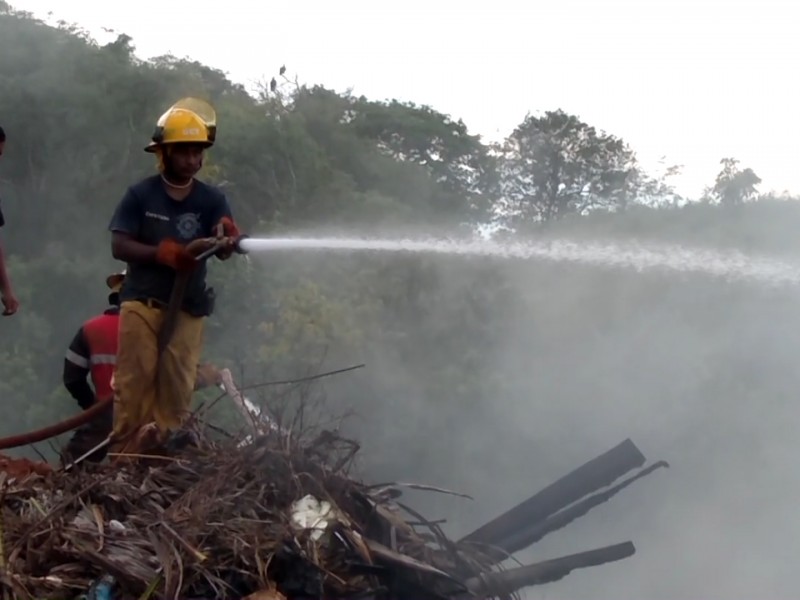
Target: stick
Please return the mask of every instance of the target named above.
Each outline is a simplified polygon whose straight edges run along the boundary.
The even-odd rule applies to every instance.
[[[538,522],[531,527],[522,528],[515,534],[503,540],[502,547],[505,552],[509,554],[517,552],[537,542],[550,533],[564,527],[576,519],[586,514],[593,508],[607,501],[618,492],[659,468],[670,466],[664,461],[659,461],[635,475],[608,489],[585,498],[569,507],[550,516],[544,520]]]
[[[279,429],[272,419],[267,416],[263,415],[261,411],[256,412],[255,407],[248,406],[249,402],[235,386],[232,375],[229,369],[225,368],[220,371],[222,382],[220,386],[231,399],[236,407],[245,419],[249,423],[253,433],[257,435],[265,432],[256,424],[266,425],[273,430]]]
[[[365,367],[365,363],[353,366],[301,378],[286,380],[280,380],[264,382],[243,387],[241,390],[244,391],[268,386],[279,385],[286,385],[303,383],[326,377],[351,371]]]
[[[112,436],[110,435],[105,439],[70,463],[63,468],[64,472],[71,470],[75,465],[79,464],[98,450],[102,449],[110,444],[112,440]]]
[[[610,484],[629,471],[643,465],[646,458],[629,438],[605,453],[591,460],[511,509],[462,538],[459,543],[467,542],[495,546],[501,546],[504,539],[516,534],[521,527],[529,526],[545,519],[552,514],[587,495]]]
[[[553,582],[561,579],[575,569],[601,565],[610,562],[621,560],[635,554],[635,548],[632,542],[628,541],[623,543],[574,554],[529,565],[498,573],[484,573],[465,582],[466,587],[474,594],[481,596],[501,596],[529,586]]]

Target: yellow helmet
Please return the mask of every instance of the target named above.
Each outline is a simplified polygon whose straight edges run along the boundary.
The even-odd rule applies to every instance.
[[[181,143],[196,143],[208,147],[212,146],[215,140],[216,128],[216,115],[214,110],[207,102],[194,98],[185,98],[178,101],[159,118],[150,144],[144,150],[148,152],[155,152],[156,148],[162,144]]]

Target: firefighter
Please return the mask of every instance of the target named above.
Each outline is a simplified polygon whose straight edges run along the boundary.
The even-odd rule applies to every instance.
[[[114,414],[112,452],[141,454],[164,444],[172,431],[178,430],[187,417],[201,353],[205,318],[213,312],[214,289],[206,286],[206,261],[196,261],[195,256],[215,247],[214,237],[226,242],[215,253],[220,260],[228,260],[234,249],[234,241],[240,237],[225,195],[219,188],[194,178],[203,166],[204,151],[213,145],[216,133],[216,118],[212,107],[200,101],[185,98],[168,109],[158,120],[151,143],[144,149],[157,157],[158,172],[129,187],[116,208],[109,225],[113,258],[127,262],[127,275],[120,293],[119,347],[115,376]],[[169,343],[159,358],[157,337],[178,271],[189,276],[182,305]]]
[[[110,291],[108,297],[109,307],[101,314],[89,319],[81,325],[69,345],[64,361],[62,378],[64,386],[82,409],[86,410],[96,403],[112,396],[112,380],[118,345],[119,311],[119,293],[125,277],[125,271],[107,276],[106,283]],[[77,429],[63,450],[62,457],[66,462],[71,462],[104,440],[111,433],[113,408],[110,404],[107,409],[92,420]],[[105,450],[98,450],[86,460],[99,461],[105,457]],[[92,386],[87,382],[90,377]]]
[[[7,269],[4,248],[0,243],[0,299],[5,307],[1,315],[8,316],[15,314],[19,307],[19,302],[16,297],[10,277]],[[2,157],[5,148],[6,136],[5,131],[0,126],[0,157]],[[0,227],[5,227],[5,222],[4,217],[0,209]]]

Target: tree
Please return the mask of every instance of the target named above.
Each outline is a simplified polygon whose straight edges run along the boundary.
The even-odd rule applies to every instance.
[[[739,169],[739,160],[732,158],[723,158],[720,162],[722,169],[717,176],[714,187],[712,189],[713,196],[721,205],[732,206],[741,204],[757,196],[756,186],[762,181],[751,168]]]
[[[605,208],[611,209],[623,207],[635,196],[638,170],[635,155],[621,139],[598,131],[575,116],[558,110],[546,112],[542,117],[527,116],[506,141],[503,147],[502,179],[503,209],[513,222],[558,220],[569,214],[584,214],[594,209]]]
[[[399,161],[409,161],[425,168],[442,191],[437,198],[441,210],[451,213],[455,211],[475,222],[485,218],[495,198],[497,179],[497,161],[477,135],[470,135],[462,120],[453,121],[450,117],[427,106],[418,106],[413,103],[402,103],[395,100],[388,103],[369,101],[362,97],[354,105],[350,123],[359,135],[375,141],[380,149]]]

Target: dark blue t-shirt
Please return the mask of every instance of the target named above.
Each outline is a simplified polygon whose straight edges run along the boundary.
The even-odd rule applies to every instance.
[[[176,201],[167,194],[160,176],[156,175],[147,178],[129,188],[115,210],[109,226],[109,231],[127,233],[142,243],[156,245],[165,238],[171,238],[185,245],[195,239],[216,235],[213,229],[223,216],[233,217],[225,195],[219,189],[199,181],[195,182],[189,195],[183,201]],[[120,301],[152,298],[166,303],[169,299],[176,273],[171,267],[154,263],[128,263],[126,277],[120,293]],[[206,314],[206,267],[204,261],[192,273],[186,291],[183,307],[187,312],[200,315]]]

